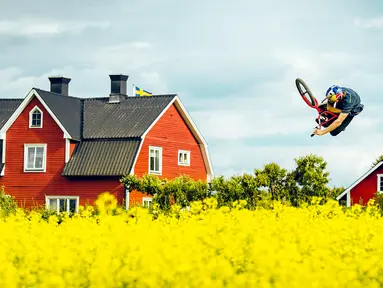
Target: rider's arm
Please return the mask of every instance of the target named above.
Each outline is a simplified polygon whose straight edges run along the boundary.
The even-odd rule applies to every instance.
[[[348,113],[340,113],[339,117],[332,123],[327,128],[323,129],[321,134],[323,135],[332,131],[341,125],[344,120],[348,115]]]

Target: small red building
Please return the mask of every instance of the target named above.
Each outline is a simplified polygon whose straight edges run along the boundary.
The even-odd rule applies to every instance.
[[[354,204],[367,205],[368,201],[375,196],[376,192],[383,191],[383,160],[371,168],[340,194],[336,199],[342,204],[344,204],[349,207]]]
[[[211,181],[213,172],[206,143],[176,94],[144,97],[127,96],[127,75],[110,75],[111,83],[111,92],[107,97],[83,98],[68,96],[68,87],[71,79],[62,77],[50,77],[50,92],[33,87],[24,99],[0,99],[0,185],[4,185],[6,193],[14,196],[19,206],[26,207],[41,205],[61,211],[77,211],[79,205],[92,204],[99,194],[106,191],[113,193],[117,198],[119,203],[127,207],[150,200],[144,194],[127,190],[119,181],[123,175],[133,174],[140,176],[147,173],[171,179],[185,173],[193,178]]]

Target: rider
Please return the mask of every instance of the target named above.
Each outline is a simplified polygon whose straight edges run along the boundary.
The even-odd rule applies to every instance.
[[[354,116],[358,115],[363,110],[364,106],[361,102],[360,96],[353,90],[349,88],[332,85],[326,92],[327,106],[327,110],[334,113],[339,115],[337,119],[330,124],[329,126],[322,130],[316,129],[313,133],[317,135],[323,135],[329,132],[332,136],[336,136],[346,128],[352,120]]]

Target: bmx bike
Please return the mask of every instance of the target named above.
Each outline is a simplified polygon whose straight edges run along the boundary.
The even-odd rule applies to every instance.
[[[305,102],[309,107],[314,108],[318,113],[318,117],[314,120],[317,122],[318,126],[314,127],[317,129],[321,129],[323,127],[328,127],[331,123],[337,119],[339,115],[327,110],[326,109],[326,98],[319,104],[317,100],[313,95],[311,91],[307,85],[302,79],[298,78],[295,81],[298,90],[301,96]],[[311,138],[312,137],[316,134],[311,134]]]

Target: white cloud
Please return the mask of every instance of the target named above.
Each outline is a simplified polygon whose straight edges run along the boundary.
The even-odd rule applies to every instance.
[[[12,20],[14,21],[6,20],[0,21],[0,35],[28,36],[50,36],[59,34],[64,33],[72,33],[77,34],[82,33],[84,29],[89,28],[107,29],[111,24],[107,22],[92,22],[70,21],[45,21],[34,19],[20,19],[18,20]]]
[[[383,16],[379,16],[381,17],[378,17],[370,19],[364,19],[358,18],[354,19],[354,25],[357,26],[362,27],[367,29],[372,28],[379,29],[383,29]]]

